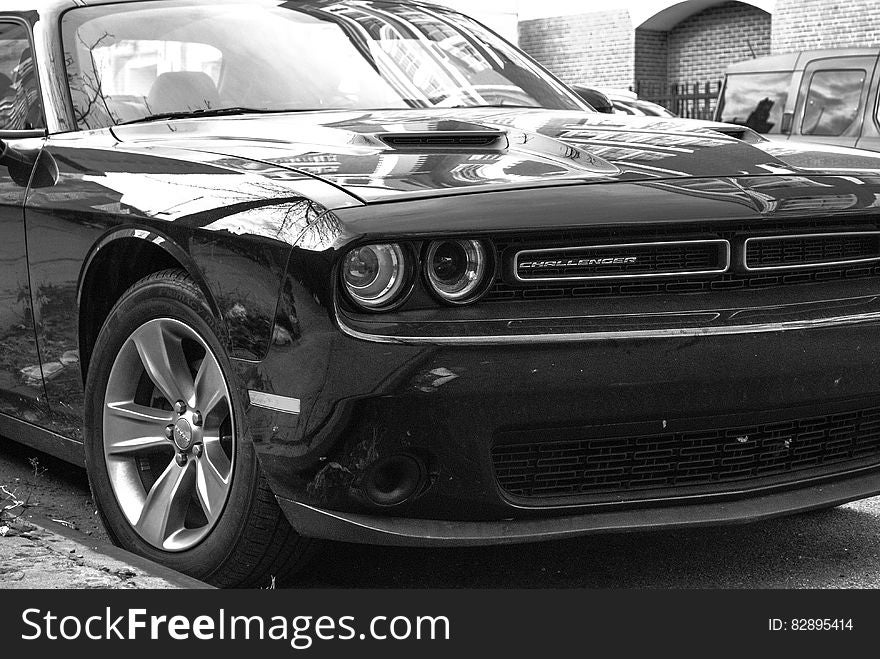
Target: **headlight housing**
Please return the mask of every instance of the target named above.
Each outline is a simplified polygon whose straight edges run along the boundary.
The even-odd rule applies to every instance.
[[[367,310],[376,311],[386,309],[400,301],[405,293],[408,279],[408,268],[405,250],[398,244],[376,244],[361,246],[349,251],[342,261],[341,276],[344,290],[354,303]]]
[[[435,295],[445,302],[455,304],[463,304],[471,301],[483,290],[490,268],[486,249],[481,242],[474,240],[439,240],[431,243],[427,250],[424,266],[429,287]]]

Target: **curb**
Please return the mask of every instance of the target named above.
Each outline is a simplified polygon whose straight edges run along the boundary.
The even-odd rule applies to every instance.
[[[39,544],[34,544],[34,551],[49,549],[61,557],[62,550],[52,545],[64,544],[63,549],[83,560],[77,566],[71,565],[71,572],[78,570],[100,574],[100,558],[105,558],[123,571],[130,573],[133,583],[146,582],[145,588],[196,589],[213,589],[213,586],[106,542],[95,539],[79,531],[47,519],[37,514],[29,514],[25,519],[26,523],[36,528],[38,532],[34,536],[38,538]],[[59,572],[57,588],[76,588],[75,579],[65,579],[63,567]],[[72,543],[73,549],[67,549]],[[0,590],[4,586],[0,582]]]

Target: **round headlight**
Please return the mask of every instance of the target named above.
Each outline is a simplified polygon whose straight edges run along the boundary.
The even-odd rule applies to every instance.
[[[395,244],[364,245],[351,251],[345,257],[342,264],[342,278],[346,292],[358,305],[371,310],[380,309],[389,306],[398,300],[404,289],[406,278],[406,266],[404,253],[401,247]]]
[[[428,282],[435,293],[444,300],[455,303],[465,302],[477,293],[484,282],[488,267],[485,248],[480,242],[472,240],[447,240],[432,242],[428,249],[425,264]]]

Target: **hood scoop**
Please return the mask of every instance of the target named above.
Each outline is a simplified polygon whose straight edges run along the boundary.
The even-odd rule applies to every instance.
[[[749,144],[755,144],[768,141],[756,132],[748,127],[733,125],[721,125],[719,126],[713,126],[709,129]]]
[[[502,151],[508,148],[507,134],[501,131],[485,130],[471,130],[467,131],[438,131],[386,133],[377,135],[378,139],[388,146],[398,150],[421,151],[443,151],[447,150],[493,152]]]

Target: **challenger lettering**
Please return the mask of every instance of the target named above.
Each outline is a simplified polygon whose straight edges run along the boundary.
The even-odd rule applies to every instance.
[[[521,262],[518,267],[521,269],[534,269],[557,268],[602,266],[623,265],[632,265],[638,262],[638,257],[610,257],[606,258],[563,259],[537,261],[529,261]]]

